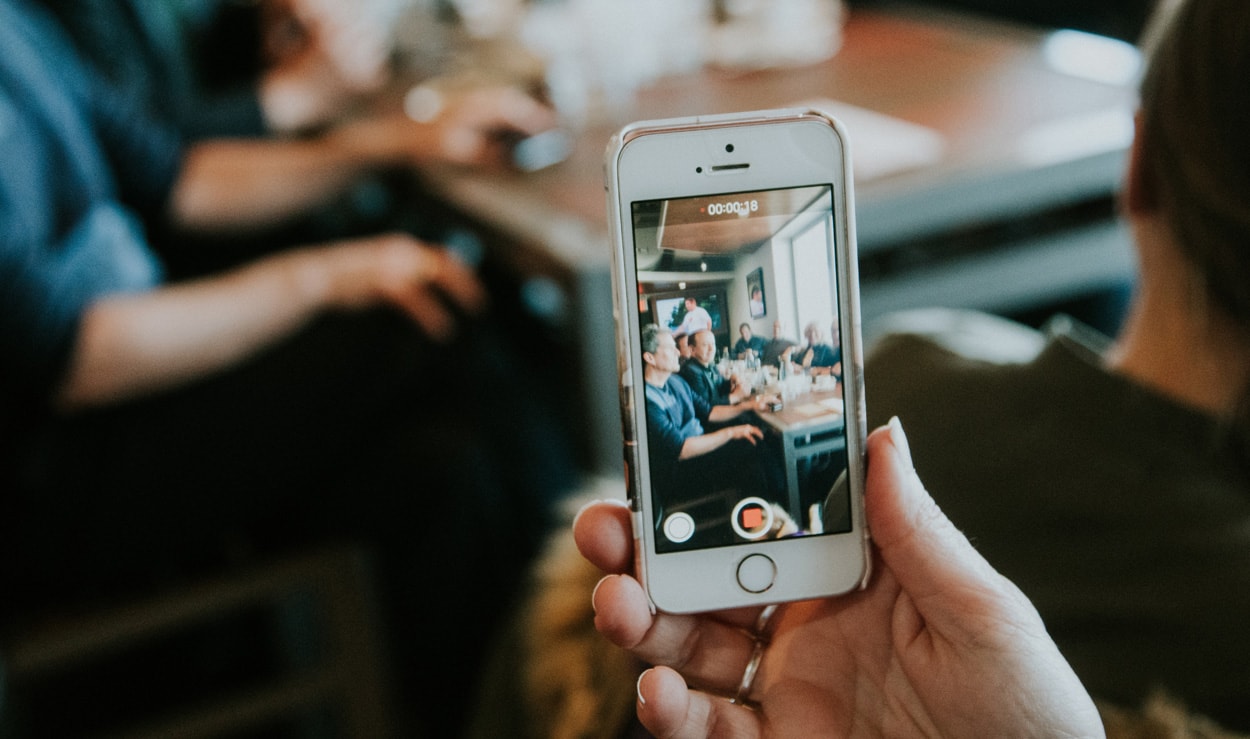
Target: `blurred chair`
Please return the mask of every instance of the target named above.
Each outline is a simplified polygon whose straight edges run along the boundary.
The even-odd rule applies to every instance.
[[[368,557],[358,550],[343,548],[308,554],[251,568],[142,599],[56,619],[45,619],[17,634],[6,634],[0,652],[8,684],[1,733],[23,738],[44,736],[102,736],[132,739],[152,737],[314,737],[381,738],[394,734]],[[207,687],[206,674],[233,660],[240,663],[219,687]],[[175,685],[185,695],[174,697],[166,687]],[[65,715],[76,715],[68,729]]]

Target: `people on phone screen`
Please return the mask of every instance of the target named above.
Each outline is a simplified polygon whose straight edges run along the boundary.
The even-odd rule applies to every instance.
[[[745,399],[733,404],[711,405],[680,376],[679,356],[672,332],[652,324],[643,328],[641,337],[650,471],[657,505],[656,525],[661,528],[660,546],[680,545],[697,546],[732,543],[734,534],[729,520],[734,504],[743,497],[770,490],[780,492],[780,472],[774,465],[770,465],[760,444],[765,434],[756,423],[744,422],[742,417],[757,408],[763,398]],[[678,513],[690,516],[694,526],[682,528],[683,536],[664,536],[666,519]]]
[[[693,297],[686,297],[684,301],[685,313],[679,326],[674,330],[674,334],[679,336],[692,337],[697,331],[714,328],[711,316],[706,309],[698,305],[697,300]]]
[[[739,334],[740,338],[735,343],[733,349],[733,354],[736,359],[748,359],[748,351],[753,352],[755,357],[759,358],[762,354],[765,343],[764,337],[754,336],[750,323],[744,322],[739,326]]]
[[[750,396],[750,388],[744,387],[738,378],[724,376],[716,363],[716,339],[714,333],[708,328],[695,333],[691,340],[693,347],[692,360],[681,367],[679,374],[687,383],[692,391],[710,405],[734,405]]]

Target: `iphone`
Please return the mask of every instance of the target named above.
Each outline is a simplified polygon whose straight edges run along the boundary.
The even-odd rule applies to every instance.
[[[626,475],[636,540],[637,573],[657,610],[684,613],[829,596],[862,587],[869,575],[870,555],[863,511],[865,420],[850,149],[846,132],[835,118],[816,109],[798,108],[633,123],[613,136],[604,161],[613,252],[613,279]]]

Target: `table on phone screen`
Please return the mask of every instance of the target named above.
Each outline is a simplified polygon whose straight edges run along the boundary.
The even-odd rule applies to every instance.
[[[802,499],[805,487],[804,470],[831,464],[840,468],[845,468],[846,439],[843,408],[840,391],[834,390],[811,390],[792,397],[777,411],[762,411],[757,414],[762,423],[775,432],[781,443],[787,494],[787,510],[791,517],[803,527],[810,528],[816,517],[808,510],[809,502]],[[824,490],[818,490],[820,501],[829,492],[827,484]]]

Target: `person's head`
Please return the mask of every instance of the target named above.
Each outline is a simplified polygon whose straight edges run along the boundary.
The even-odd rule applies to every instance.
[[[822,338],[821,330],[816,322],[810,322],[804,329],[804,335],[805,339],[809,345],[813,346],[820,343]]]
[[[687,312],[693,311],[697,306],[697,300],[693,297],[686,297],[684,301],[685,308]]]
[[[1138,134],[1134,152],[1135,177],[1130,178],[1128,203],[1130,214],[1155,214],[1167,225],[1192,273],[1189,277],[1200,289],[1190,298],[1204,301],[1238,327],[1243,337],[1250,337],[1250,150],[1243,142],[1250,125],[1250,4],[1240,0],[1161,0],[1142,40],[1149,60],[1141,85]]]
[[[642,329],[640,339],[644,368],[648,374],[666,373],[671,374],[679,369],[679,355],[673,335],[670,331],[655,324],[649,324]]]
[[[699,331],[694,334],[691,340],[693,358],[705,366],[710,366],[714,361],[716,350],[716,340],[712,331],[704,329]]]
[[[1244,357],[1250,357],[1250,150],[1243,144],[1250,122],[1250,4],[1242,0],[1160,0],[1142,41],[1148,63],[1140,86],[1140,104],[1124,202],[1140,256],[1140,302],[1153,293],[1170,295],[1169,309],[1184,315],[1196,339],[1220,350],[1227,378],[1242,385],[1240,394],[1225,410],[1234,421],[1244,455],[1250,465],[1250,370]]]
[[[762,300],[762,290],[759,286],[755,286],[751,288],[750,297],[751,300],[757,302]]]
[[[774,320],[772,325],[773,337],[776,338],[783,338],[783,328],[782,324],[780,320]]]
[[[739,330],[740,335],[742,339],[746,340],[750,340],[752,336],[752,330],[749,324],[744,322],[740,325]]]
[[[674,337],[675,346],[681,359],[688,359],[692,357],[693,351],[690,342],[690,337],[685,334],[681,334]]]

